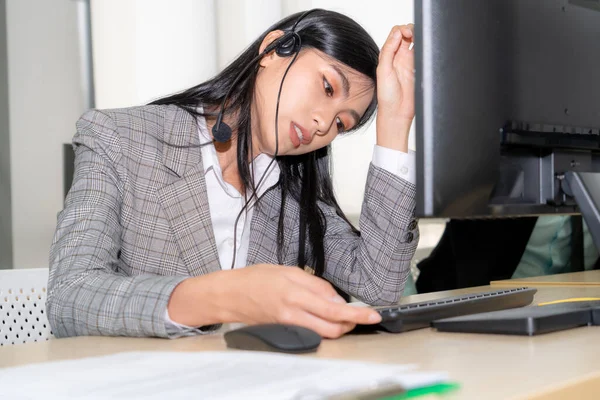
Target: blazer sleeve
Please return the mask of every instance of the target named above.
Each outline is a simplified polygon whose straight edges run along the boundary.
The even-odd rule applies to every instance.
[[[120,206],[122,201],[124,182],[128,179],[123,164],[120,141],[116,125],[112,119],[100,111],[88,111],[77,123],[77,132],[73,139],[75,154],[75,169],[72,187],[65,201],[64,209],[58,215],[57,227],[50,252],[50,269],[46,307],[50,324],[56,337],[85,335],[138,336],[169,337],[164,317],[170,296],[175,287],[187,277],[181,276],[161,276],[151,275],[127,276],[119,267],[119,254],[121,246]]]
[[[410,270],[410,263],[416,250],[419,238],[418,224],[415,218],[416,194],[415,185],[383,169],[370,164],[360,219],[360,234],[356,234],[351,228],[335,211],[332,207],[322,206],[327,225],[325,240],[326,269],[323,277],[349,294],[370,305],[386,305],[398,303]]]

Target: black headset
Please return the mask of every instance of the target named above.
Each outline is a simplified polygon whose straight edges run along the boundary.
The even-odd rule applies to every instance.
[[[213,137],[215,141],[223,143],[227,142],[231,139],[232,133],[232,128],[222,121],[226,103],[235,85],[248,69],[264,56],[274,50],[279,57],[288,57],[297,54],[301,47],[301,39],[296,30],[298,23],[306,16],[310,13],[318,9],[312,9],[303,13],[294,24],[290,32],[285,33],[283,36],[277,39],[270,44],[241,71],[234,80],[223,100],[221,106],[216,122],[212,129]],[[281,93],[281,85],[280,87],[277,104],[279,104],[279,97]]]

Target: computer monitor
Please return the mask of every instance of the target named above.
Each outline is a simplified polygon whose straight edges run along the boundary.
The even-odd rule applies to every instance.
[[[460,218],[535,215],[550,213],[583,213],[598,246],[600,242],[600,172],[600,2],[595,0],[415,0],[415,22],[417,186],[417,215],[421,217],[445,217]],[[592,228],[590,220],[595,218],[597,228]]]

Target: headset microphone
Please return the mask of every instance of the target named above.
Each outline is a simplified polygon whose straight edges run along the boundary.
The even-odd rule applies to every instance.
[[[232,134],[232,130],[230,126],[223,122],[222,121],[223,114],[221,111],[218,115],[216,122],[212,129],[213,137],[215,141],[222,143],[228,142],[231,138]]]

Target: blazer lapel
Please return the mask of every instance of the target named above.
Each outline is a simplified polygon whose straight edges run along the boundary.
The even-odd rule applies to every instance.
[[[158,190],[158,197],[166,217],[170,224],[184,261],[191,275],[196,276],[220,270],[220,267],[208,202],[204,170],[202,162],[197,126],[192,116],[178,107],[168,107],[165,117],[163,163],[176,175],[176,179]]]

